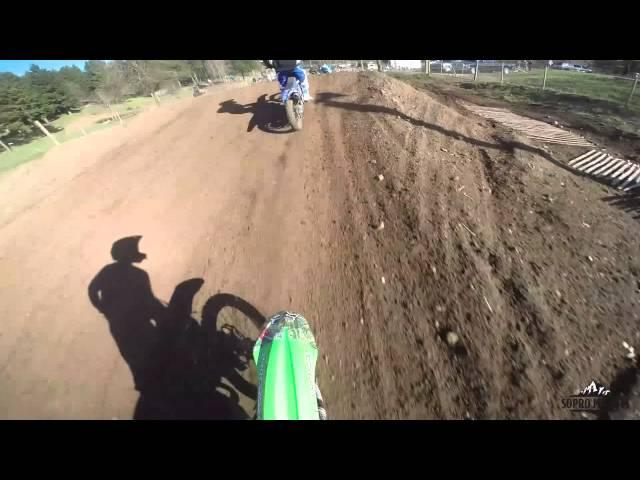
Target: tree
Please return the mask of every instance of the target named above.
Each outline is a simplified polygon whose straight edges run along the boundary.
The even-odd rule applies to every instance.
[[[623,63],[623,75],[629,75],[633,73],[636,73],[640,72],[640,60],[624,60]]]
[[[90,60],[85,63],[84,70],[87,77],[87,81],[90,93],[93,93],[100,85],[104,71],[108,64],[104,61],[94,60]]]
[[[34,65],[23,77],[18,77],[12,74],[0,74],[0,131],[10,139],[23,140],[32,132],[33,122],[37,120],[47,120],[65,112],[74,105],[75,101],[66,90],[57,72],[44,70]]]
[[[127,96],[153,94],[156,101],[155,92],[161,88],[173,89],[178,85],[178,81],[188,81],[195,74],[204,79],[208,75],[223,79],[227,71],[225,60],[206,61],[200,60],[120,60],[112,61],[90,60],[85,62],[84,71],[76,67],[64,67],[58,71],[45,70],[34,65],[21,77],[8,73],[0,73],[0,136],[11,141],[26,141],[31,132],[40,133],[32,128],[34,120],[52,120],[71,109],[91,100],[97,100],[109,106],[113,103],[123,101]],[[249,63],[241,68],[244,75],[254,68],[255,61],[244,61]]]
[[[32,65],[29,71],[26,72],[23,79],[27,93],[26,111],[30,121],[39,120],[57,116],[62,113],[66,113],[70,108],[74,107],[76,102],[64,87],[57,72],[40,69],[37,65]]]
[[[619,75],[632,75],[633,73],[640,72],[640,60],[593,60],[592,63],[594,69],[604,73]]]
[[[210,77],[218,79],[225,79],[227,72],[227,61],[223,60],[205,60],[205,67]]]
[[[95,92],[96,95],[101,102],[109,107],[112,103],[123,101],[124,97],[133,93],[132,84],[127,71],[127,65],[123,62],[111,62],[103,68],[100,74],[99,82]]]
[[[158,60],[150,62],[155,72],[154,74],[160,82],[172,80],[173,81],[177,80],[184,81],[188,80],[193,72],[193,68],[189,61],[179,60]]]
[[[232,72],[236,74],[240,74],[244,79],[246,75],[258,69],[259,69],[259,62],[256,60],[233,60],[229,63],[231,63]]]
[[[28,102],[25,86],[20,77],[10,73],[0,73],[0,132],[5,136],[12,140],[31,130],[31,125],[28,121],[28,117],[25,106]]]
[[[136,93],[144,95],[151,95],[170,81],[175,81],[179,71],[184,76],[188,70],[184,65],[179,65],[173,61],[128,60],[122,63],[124,68],[127,72],[129,79],[135,87]]]
[[[83,72],[76,66],[64,67],[60,69],[57,75],[62,83],[62,85],[76,105],[84,103],[90,99],[91,93],[91,87],[89,75]]]

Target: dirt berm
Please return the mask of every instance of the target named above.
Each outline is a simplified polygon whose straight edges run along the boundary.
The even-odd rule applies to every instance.
[[[630,388],[616,380],[624,375],[631,383],[636,367],[624,358],[623,340],[638,346],[638,308],[640,264],[637,221],[602,200],[612,191],[563,170],[543,148],[451,103],[446,104],[403,83],[374,75],[326,79],[317,98],[327,135],[327,159],[338,178],[343,178],[335,209],[342,212],[335,251],[344,266],[335,282],[345,288],[343,330],[334,325],[329,342],[337,357],[328,359],[340,388],[336,394],[342,403],[352,395],[345,379],[353,380],[360,395],[341,414],[345,416],[400,418],[581,418],[562,409],[561,400],[594,379],[617,388],[616,397]],[[459,339],[452,349],[446,342],[449,331]],[[328,116],[331,109],[341,111],[340,120]],[[384,220],[382,232],[371,228]]]

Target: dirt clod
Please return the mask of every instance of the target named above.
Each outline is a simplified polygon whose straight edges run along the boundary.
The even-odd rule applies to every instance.
[[[446,340],[448,345],[453,348],[454,347],[458,344],[459,340],[459,337],[455,332],[449,331],[446,336]]]

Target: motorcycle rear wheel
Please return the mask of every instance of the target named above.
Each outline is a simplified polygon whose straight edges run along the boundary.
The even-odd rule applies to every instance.
[[[296,105],[292,99],[287,99],[285,106],[287,118],[293,130],[298,131],[302,129],[303,125],[303,120],[302,115],[296,115]]]

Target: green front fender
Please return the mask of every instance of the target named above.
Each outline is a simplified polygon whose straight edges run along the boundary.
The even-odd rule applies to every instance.
[[[257,419],[262,420],[320,420],[316,391],[315,370],[318,352],[314,337],[306,320],[302,315],[290,312],[280,312],[271,318],[254,347],[253,354],[258,374],[258,386]]]

